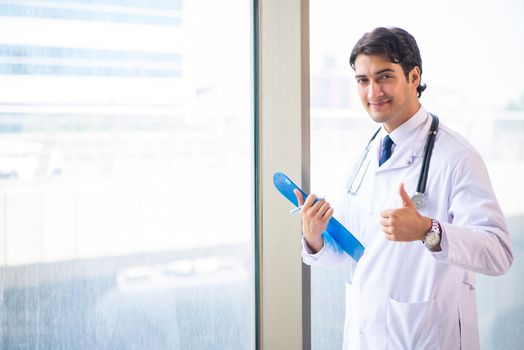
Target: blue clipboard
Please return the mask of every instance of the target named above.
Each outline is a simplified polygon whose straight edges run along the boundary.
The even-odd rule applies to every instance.
[[[338,221],[332,217],[328,223],[326,231],[343,250],[355,260],[358,261],[363,254],[365,249],[363,245]],[[308,195],[296,185],[282,172],[276,172],[273,177],[273,181],[275,186],[280,193],[291,202],[298,207],[298,202],[293,191],[294,189],[298,189],[302,194],[305,199]]]

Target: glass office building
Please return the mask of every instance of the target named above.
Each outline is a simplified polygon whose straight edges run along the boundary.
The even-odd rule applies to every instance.
[[[184,349],[249,348],[254,346],[254,267],[252,190],[252,11],[250,2],[216,1],[127,0],[25,1],[0,1],[0,349]],[[234,206],[239,219],[232,225],[230,208]],[[237,185],[248,190],[235,192]]]

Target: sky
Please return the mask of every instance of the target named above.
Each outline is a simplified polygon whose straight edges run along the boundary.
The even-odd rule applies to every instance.
[[[380,26],[397,26],[408,30],[417,40],[423,60],[423,80],[428,86],[425,95],[426,101],[441,109],[501,110],[506,108],[511,102],[521,100],[524,95],[524,34],[524,2],[519,0],[481,1],[466,0],[462,1],[445,0],[439,1],[402,0],[393,2],[388,0],[362,1],[332,0],[311,0],[310,4],[311,38],[311,65],[313,71],[321,68],[324,54],[335,56],[339,65],[348,67],[348,74],[353,78],[353,73],[347,64],[349,55],[354,44],[362,34]],[[435,93],[429,94],[432,89]]]

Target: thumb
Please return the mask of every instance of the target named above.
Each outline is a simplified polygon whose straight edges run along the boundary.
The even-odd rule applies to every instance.
[[[405,184],[401,183],[399,189],[399,194],[402,200],[402,202],[404,207],[415,207],[415,205],[413,201],[410,197],[405,190],[404,185]]]
[[[304,204],[304,202],[303,195],[302,194],[298,189],[294,189],[293,191],[297,199],[299,207],[300,206]]]

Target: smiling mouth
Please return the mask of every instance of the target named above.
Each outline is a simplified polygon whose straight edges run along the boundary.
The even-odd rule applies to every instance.
[[[380,108],[386,105],[390,102],[389,98],[388,100],[384,100],[378,101],[369,102],[368,104],[370,107],[379,108]]]

